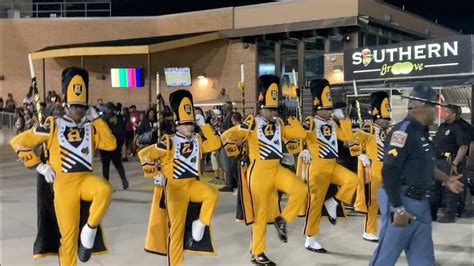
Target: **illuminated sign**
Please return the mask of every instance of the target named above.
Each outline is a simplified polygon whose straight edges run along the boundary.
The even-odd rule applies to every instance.
[[[466,73],[472,72],[472,61],[471,40],[471,36],[457,36],[453,37],[434,39],[372,47],[363,47],[344,51],[344,78],[347,82],[351,80],[384,79],[398,77],[436,75]]]

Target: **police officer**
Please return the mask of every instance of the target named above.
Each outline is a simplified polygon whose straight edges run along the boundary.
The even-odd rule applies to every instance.
[[[468,136],[468,150],[466,153],[466,159],[460,166],[461,169],[458,168],[458,173],[462,173],[462,181],[466,187],[470,186],[471,190],[471,194],[474,194],[473,185],[472,187],[474,170],[473,159],[474,159],[472,154],[474,147],[474,127],[460,116],[462,116],[462,108],[459,106],[455,106],[457,111],[456,114],[456,123],[460,124],[463,132],[465,132]],[[458,201],[457,216],[465,218],[470,216],[465,214],[465,208],[466,198],[467,191],[461,194]]]
[[[453,174],[458,176],[459,165],[463,162],[468,150],[469,140],[468,131],[463,131],[463,125],[457,122],[457,119],[460,115],[460,109],[453,105],[448,105],[445,109],[444,118],[445,122],[440,125],[434,139],[435,164],[437,168],[449,175]],[[442,197],[441,195],[445,195],[445,207],[443,211],[443,217],[439,218],[437,222],[444,223],[454,223],[457,209],[458,200],[461,195],[451,192],[448,189],[444,194],[442,184],[440,181],[436,181],[435,185],[430,197],[430,202],[433,221],[436,220],[438,208],[440,205]]]
[[[433,176],[438,179],[444,181],[446,186],[455,193],[462,191],[462,184],[457,176],[450,177],[436,168],[433,161],[434,151],[429,139],[428,128],[435,121],[435,107],[436,103],[434,90],[430,86],[420,85],[414,88],[409,97],[408,110],[408,116],[394,127],[387,137],[387,141],[384,147],[384,158],[382,172],[383,187],[378,192],[379,205],[382,216],[382,225],[379,243],[368,265],[395,265],[402,251],[405,251],[409,265],[435,265],[430,209],[427,196],[433,183]]]

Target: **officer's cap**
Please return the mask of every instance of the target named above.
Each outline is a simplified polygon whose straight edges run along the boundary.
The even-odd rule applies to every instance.
[[[402,96],[402,98],[406,98],[419,101],[422,102],[429,103],[437,105],[441,105],[445,106],[446,105],[441,103],[436,100],[436,94],[432,87],[427,85],[418,85],[416,86],[415,86],[410,94],[410,96]]]

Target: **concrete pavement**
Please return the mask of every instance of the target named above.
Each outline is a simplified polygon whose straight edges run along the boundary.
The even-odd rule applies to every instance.
[[[166,265],[166,258],[145,252],[143,248],[153,187],[150,180],[143,178],[141,167],[136,160],[124,164],[130,183],[130,190],[123,191],[117,174],[112,166],[111,181],[116,189],[110,208],[103,222],[106,239],[110,254],[92,257],[86,265]],[[58,265],[57,257],[49,257],[37,260],[32,260],[32,247],[36,232],[36,203],[35,172],[26,169],[16,160],[16,156],[9,146],[2,144],[0,148],[0,189],[1,204],[0,261],[2,265]],[[338,221],[337,226],[333,226],[324,218],[322,222],[319,240],[330,253],[326,254],[316,254],[306,251],[303,246],[304,238],[302,231],[304,220],[300,219],[289,226],[289,241],[285,244],[278,240],[273,226],[268,227],[266,254],[280,265],[366,265],[377,244],[362,240],[363,217],[353,213],[348,219]],[[213,219],[214,241],[218,255],[213,257],[185,254],[185,265],[251,265],[249,259],[250,227],[235,222],[235,205],[236,197],[231,193],[222,193]],[[459,220],[457,224],[433,224],[435,253],[438,265],[474,265],[473,218]],[[96,173],[100,173],[100,161],[96,160],[94,168]],[[407,265],[403,255],[399,261],[399,265]]]

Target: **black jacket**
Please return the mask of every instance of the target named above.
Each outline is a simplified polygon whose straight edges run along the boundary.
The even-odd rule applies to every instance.
[[[116,139],[117,143],[117,147],[121,147],[121,143],[123,145],[126,134],[126,125],[124,120],[122,116],[121,115],[117,115],[113,113],[105,113],[102,117],[104,120],[108,125]]]

